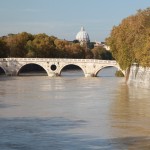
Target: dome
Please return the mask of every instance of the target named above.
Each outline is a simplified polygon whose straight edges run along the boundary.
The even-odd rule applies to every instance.
[[[76,41],[77,40],[80,42],[84,42],[88,43],[90,40],[88,33],[85,31],[83,27],[81,27],[81,30],[77,33],[76,37]]]

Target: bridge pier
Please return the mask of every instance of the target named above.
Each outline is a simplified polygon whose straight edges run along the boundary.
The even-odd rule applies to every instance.
[[[50,77],[55,77],[60,76],[58,73],[54,72],[49,72],[48,75]]]
[[[5,70],[6,77],[7,76],[17,76],[17,74],[16,70],[8,69],[9,70]]]
[[[96,76],[92,73],[85,73],[85,77],[94,77]]]

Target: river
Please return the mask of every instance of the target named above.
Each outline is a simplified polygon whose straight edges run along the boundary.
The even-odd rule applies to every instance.
[[[118,78],[114,77],[114,68],[109,68],[103,70],[98,77],[92,78],[85,78],[82,73],[78,71],[66,72],[62,73],[62,77],[51,78],[46,76],[28,76],[8,77],[0,76],[0,150],[101,150],[127,150],[131,149],[140,150],[150,150],[150,90],[136,88],[125,84],[124,78]]]

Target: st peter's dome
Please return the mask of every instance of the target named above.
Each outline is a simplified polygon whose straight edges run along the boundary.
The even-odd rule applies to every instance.
[[[81,30],[77,33],[76,37],[76,41],[77,40],[81,43],[86,43],[90,42],[90,39],[88,34],[85,30],[84,27],[81,27]]]

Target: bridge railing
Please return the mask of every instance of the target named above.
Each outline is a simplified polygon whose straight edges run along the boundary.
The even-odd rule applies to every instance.
[[[106,60],[90,59],[77,59],[61,58],[0,58],[1,63],[2,62],[7,61],[24,61],[29,62],[27,61],[31,62],[34,61],[32,62],[38,61],[42,61],[46,62],[44,61],[51,62],[67,62],[78,63],[76,62],[83,63],[100,63],[109,64],[107,63],[112,64],[116,64],[118,63],[114,60]]]

